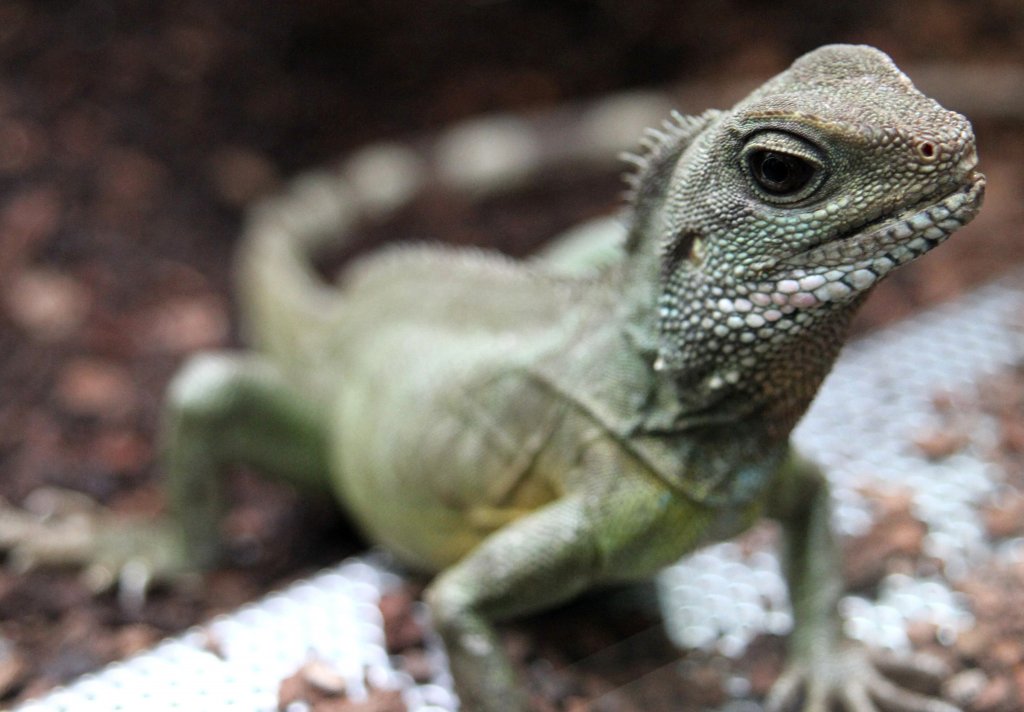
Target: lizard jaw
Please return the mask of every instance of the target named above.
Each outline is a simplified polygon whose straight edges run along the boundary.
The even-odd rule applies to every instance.
[[[849,236],[817,246],[787,261],[790,267],[776,280],[761,285],[761,293],[765,292],[775,306],[806,309],[830,302],[846,301],[866,291],[892,270],[915,259],[943,242],[954,232],[972,219],[981,207],[986,183],[984,174],[972,172],[967,183],[941,199],[924,207],[916,206],[894,217],[871,225]]]

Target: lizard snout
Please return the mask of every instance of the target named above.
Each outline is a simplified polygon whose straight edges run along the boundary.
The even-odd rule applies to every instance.
[[[969,180],[974,176],[978,161],[978,156],[976,148],[972,140],[963,152],[957,167],[958,172],[964,176],[965,180]]]

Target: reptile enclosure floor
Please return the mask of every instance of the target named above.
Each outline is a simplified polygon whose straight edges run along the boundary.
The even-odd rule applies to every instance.
[[[884,324],[905,336],[918,322],[899,321],[936,302],[954,300],[1024,262],[1024,152],[1020,111],[1004,88],[1024,61],[1024,20],[1014,2],[934,0],[918,3],[862,2],[852,14],[825,3],[732,3],[700,34],[678,0],[565,4],[424,2],[414,4],[182,2],[171,11],[129,1],[0,2],[0,328],[0,496],[17,504],[43,486],[71,487],[125,514],[151,514],[163,507],[152,443],[164,385],[185,354],[195,349],[236,345],[227,266],[243,203],[276,187],[284,177],[369,141],[428,129],[493,109],[532,107],[631,86],[696,80],[703,90],[740,77],[763,78],[809,47],[828,41],[869,41],[893,53],[901,65],[927,61],[982,62],[991,68],[974,89],[993,98],[992,113],[972,111],[990,191],[980,219],[945,245],[883,284],[869,301],[855,328],[872,339],[851,350],[854,386],[834,412],[844,435],[828,442],[809,421],[801,436],[855,482],[839,499],[838,521],[849,535],[847,577],[854,589],[846,610],[863,634],[937,650],[958,668],[985,672],[955,677],[956,690],[972,712],[1024,710],[1024,569],[1015,558],[1024,515],[1024,387],[1015,354],[1019,304],[967,317],[945,335],[886,352]],[[11,706],[134,654],[359,552],[362,546],[326,512],[301,506],[290,493],[240,471],[225,529],[239,565],[210,573],[200,591],[159,590],[141,611],[125,612],[112,596],[91,597],[72,571],[0,572],[0,707]],[[663,583],[680,597],[676,636],[705,650],[681,656],[651,616],[627,602],[588,601],[508,628],[506,643],[545,709],[695,709],[729,704],[767,689],[781,664],[781,638],[760,634],[732,660],[756,626],[782,631],[787,623],[769,558],[756,554],[774,535],[761,529],[750,539],[691,563],[708,586],[734,582],[726,597],[764,596],[742,608],[740,630],[694,624],[685,611],[717,602],[697,599],[683,575]],[[542,237],[612,207],[622,187],[615,176],[560,174],[529,190],[481,205],[435,195],[363,237],[366,247],[384,239],[437,237],[525,254]],[[372,665],[397,652],[424,700],[443,705],[445,692],[430,687],[435,653],[416,618],[415,587],[355,564],[288,594],[315,598],[346,590]],[[186,659],[224,671],[236,625],[228,621],[163,649],[182,663],[173,675],[199,677]],[[910,369],[914,407],[869,395],[867,383]],[[365,700],[324,696],[318,709],[381,710],[402,700],[381,692]],[[287,659],[258,656],[273,692],[299,666]],[[284,692],[299,696],[316,669],[291,678]],[[684,109],[694,111],[721,101],[696,91]],[[954,562],[954,586],[940,578],[939,556]],[[924,499],[890,483],[895,477],[934,494]],[[367,681],[383,688],[404,678],[382,674]],[[287,598],[268,603],[272,613],[292,610]],[[900,575],[925,572],[924,590]],[[155,662],[144,674],[164,676],[170,668]],[[379,608],[374,602],[378,578],[387,588]],[[925,597],[936,602],[923,613],[913,607]],[[440,18],[447,32],[423,31]]]

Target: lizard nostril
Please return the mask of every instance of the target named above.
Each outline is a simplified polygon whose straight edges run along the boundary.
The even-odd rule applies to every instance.
[[[927,140],[922,140],[915,145],[921,158],[927,162],[933,162],[938,158],[939,150],[937,146],[933,141]]]

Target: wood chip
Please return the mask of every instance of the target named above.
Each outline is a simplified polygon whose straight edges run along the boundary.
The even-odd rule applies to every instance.
[[[34,338],[48,342],[58,341],[71,335],[81,326],[91,306],[92,295],[79,281],[65,274],[51,270],[35,269],[20,272],[6,290],[4,294],[6,309],[12,320]]]
[[[86,357],[71,360],[61,369],[56,388],[56,396],[61,406],[72,413],[116,419],[127,415],[134,409],[136,398],[135,387],[127,370],[110,361]]]
[[[321,693],[331,696],[340,696],[346,692],[346,681],[332,665],[320,659],[315,659],[306,663],[300,670],[303,680]]]
[[[229,329],[227,310],[222,300],[212,295],[202,295],[194,297],[183,297],[169,300],[143,312],[138,319],[137,339],[140,349],[151,352],[177,354],[223,346],[227,341]]]

